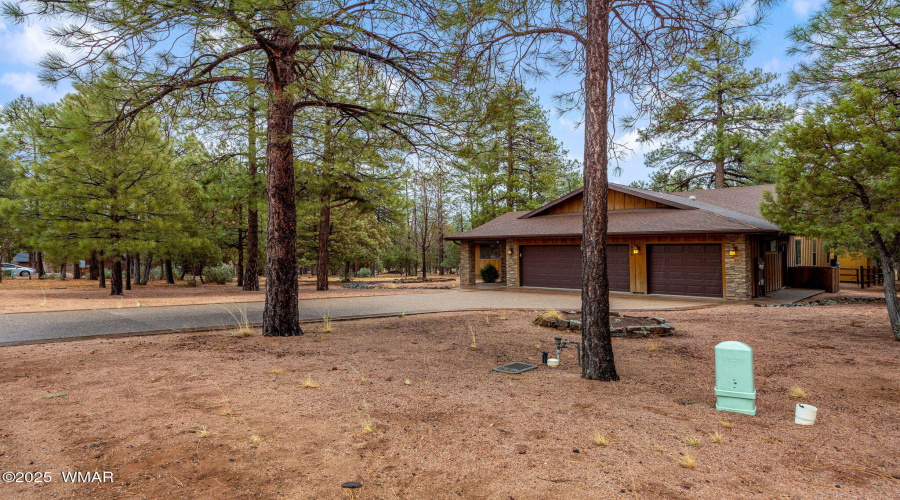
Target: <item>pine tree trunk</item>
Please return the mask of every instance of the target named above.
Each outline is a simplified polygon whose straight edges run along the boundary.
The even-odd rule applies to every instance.
[[[292,94],[286,87],[295,82],[297,70],[293,61],[297,50],[293,33],[280,31],[271,37],[268,50],[269,92],[267,161],[267,191],[269,211],[266,249],[267,259],[266,294],[262,333],[266,336],[294,336],[303,334],[299,324],[298,281],[296,258],[297,230],[293,140],[294,126],[294,106]]]
[[[582,322],[582,377],[590,380],[614,381],[619,379],[615,369],[612,347],[609,319],[609,284],[607,271],[608,191],[608,103],[609,31],[610,0],[589,0],[587,6],[587,23],[585,101],[585,145],[583,231],[582,251],[583,259]]]
[[[175,284],[173,270],[172,261],[167,258],[164,263],[165,271],[165,277],[167,284]]]
[[[329,255],[328,248],[330,236],[330,226],[331,206],[325,199],[322,206],[319,223],[317,248],[316,281],[316,291],[325,291],[329,289],[328,277],[329,263]]]
[[[67,264],[68,263],[64,262],[60,265],[60,270],[58,279],[60,280],[58,281],[65,281],[66,279],[67,268]]]
[[[900,306],[896,289],[896,281],[895,276],[896,264],[896,260],[893,255],[889,252],[880,237],[876,237],[876,245],[879,253],[884,281],[883,285],[887,309],[892,332],[895,340],[900,341]]]
[[[81,270],[80,261],[76,260],[73,264],[73,279],[78,280],[82,279],[82,272]]]
[[[112,264],[110,286],[110,295],[124,295],[123,290],[122,267],[123,263],[121,257],[116,257],[112,259]]]
[[[258,182],[257,151],[256,110],[252,93],[250,97],[251,103],[248,115],[249,124],[248,135],[248,174],[250,178],[250,194],[248,203],[247,230],[247,260],[243,284],[243,291],[259,291],[259,247],[258,236],[259,232],[258,209],[258,196],[260,189]]]
[[[148,252],[144,265],[144,267],[141,279],[141,285],[147,285],[149,281],[151,268],[153,259],[153,254]]]
[[[38,278],[42,278],[45,274],[42,252],[36,252],[36,263]]]
[[[98,272],[99,288],[106,288],[105,262],[104,252],[100,250],[98,261]]]
[[[237,247],[238,253],[236,266],[237,286],[243,288],[244,278],[244,240],[242,228],[238,228],[238,238]]]
[[[124,258],[125,258],[125,289],[130,291],[132,288],[132,264],[133,260],[132,260],[130,255],[126,254]],[[114,267],[114,273],[115,271],[115,265]]]
[[[89,280],[98,280],[100,276],[100,263],[98,257],[98,251],[92,249],[89,264]]]

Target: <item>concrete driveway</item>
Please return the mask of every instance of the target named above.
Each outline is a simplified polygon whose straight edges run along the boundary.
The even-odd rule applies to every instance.
[[[177,306],[77,311],[5,314],[0,315],[0,346],[68,339],[115,335],[166,332],[229,327],[243,322],[244,318],[252,324],[261,324],[264,304],[260,302]],[[410,294],[301,300],[300,305],[301,320],[319,320],[324,316],[339,318],[469,310],[502,309],[581,309],[580,292],[536,290],[525,289],[514,291],[495,289],[477,290],[456,290],[444,293]],[[657,310],[704,306],[718,304],[722,300],[614,294],[610,297],[613,310]]]

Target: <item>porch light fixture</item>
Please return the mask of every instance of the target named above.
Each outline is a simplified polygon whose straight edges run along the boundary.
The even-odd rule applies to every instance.
[[[638,255],[640,252],[640,247],[637,245],[632,245],[632,252],[634,255]]]
[[[737,250],[735,250],[731,249],[733,250],[729,250],[728,255],[731,256],[736,256],[737,254]]]
[[[507,251],[509,256],[513,255],[513,251],[512,248],[509,248]]]

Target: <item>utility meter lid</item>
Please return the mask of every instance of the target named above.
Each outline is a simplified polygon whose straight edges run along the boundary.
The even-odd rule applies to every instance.
[[[715,348],[717,350],[746,351],[752,352],[753,350],[750,346],[741,342],[733,341],[726,341],[716,345]]]

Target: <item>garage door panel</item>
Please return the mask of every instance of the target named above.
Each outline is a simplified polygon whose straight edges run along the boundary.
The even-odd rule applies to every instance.
[[[648,259],[649,293],[654,294],[661,294],[718,297],[722,297],[722,258],[720,245],[696,245],[672,244],[670,245],[648,245]]]
[[[531,245],[520,247],[521,255],[520,264],[521,286],[579,289],[582,287],[582,256],[580,246],[574,245]],[[611,291],[630,291],[629,257],[627,245],[612,245],[607,247],[608,251],[608,274]]]

